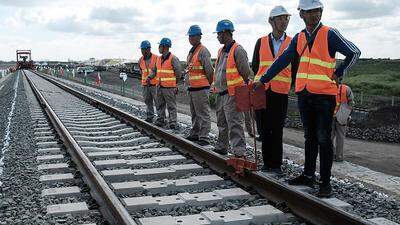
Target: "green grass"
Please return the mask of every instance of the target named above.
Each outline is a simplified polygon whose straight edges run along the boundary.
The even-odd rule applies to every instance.
[[[358,93],[363,93],[369,95],[394,96],[400,96],[400,60],[378,59],[360,59],[351,69],[343,81],[348,84],[352,88],[353,92]]]

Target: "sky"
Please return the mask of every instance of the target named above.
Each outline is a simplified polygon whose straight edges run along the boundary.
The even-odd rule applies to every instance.
[[[216,57],[217,51],[221,47],[214,33],[218,20],[230,19],[235,25],[234,39],[245,48],[251,60],[255,43],[258,38],[271,32],[271,28],[267,21],[271,8],[277,5],[282,5],[292,14],[287,31],[288,35],[293,36],[304,28],[304,23],[300,18],[297,10],[298,0],[190,0],[158,1],[152,0],[0,0],[0,60],[15,60],[15,50],[20,49],[32,49],[32,60],[86,60],[92,57],[97,59],[112,58],[123,58],[133,60],[137,60],[141,55],[139,47],[142,40],[148,40],[152,43],[154,53],[158,53],[158,43],[162,37],[169,37],[172,41],[171,52],[184,61],[191,46],[188,41],[187,31],[190,25],[199,24],[203,31],[202,43],[210,50],[212,57]],[[400,0],[322,0],[324,7],[322,19],[323,24],[336,28],[347,39],[353,42],[362,52],[361,58],[400,58]]]

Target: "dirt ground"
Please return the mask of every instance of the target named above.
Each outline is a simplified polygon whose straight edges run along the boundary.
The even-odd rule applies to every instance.
[[[395,176],[400,176],[400,144],[394,144],[371,142],[348,138],[345,142],[345,147],[344,154],[345,160],[371,169],[376,171],[381,172]],[[300,130],[285,128],[283,142],[292,145],[299,147],[304,148],[304,133]],[[102,72],[102,80],[104,84],[120,86],[121,82],[117,74]],[[127,86],[134,91],[133,98],[141,100],[140,80],[128,78],[127,82]],[[185,114],[190,115],[188,101],[181,88],[181,93],[178,97],[178,111]],[[93,81],[94,83],[97,73],[88,74],[88,80]],[[212,110],[211,116],[213,122],[216,122],[215,110]]]

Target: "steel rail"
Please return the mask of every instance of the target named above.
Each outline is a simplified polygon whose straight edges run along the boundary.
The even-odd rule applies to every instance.
[[[235,176],[233,168],[226,163],[227,158],[204,148],[185,139],[177,136],[141,119],[133,116],[99,100],[95,99],[88,95],[75,90],[55,80],[43,75],[36,73],[38,75],[49,81],[62,89],[91,104],[109,113],[131,125],[140,128],[144,131],[157,137],[176,147],[178,151],[184,154],[189,155],[198,162],[208,165],[212,169],[226,174],[233,180],[242,186],[254,188],[260,195],[277,204],[286,204],[294,214],[313,224],[339,225],[356,225],[360,224],[373,225],[374,223],[360,217],[328,204],[318,198],[306,193],[301,192],[290,186],[273,178],[266,176],[259,172],[255,171],[245,171],[245,176],[241,177]]]
[[[108,185],[84,153],[81,148],[63,124],[39,90],[29,77],[29,76],[24,73],[33,91],[41,106],[43,107],[51,122],[67,149],[73,160],[76,164],[85,181],[90,188],[92,196],[100,206],[100,210],[105,219],[111,224],[118,225],[137,225],[121,202]]]

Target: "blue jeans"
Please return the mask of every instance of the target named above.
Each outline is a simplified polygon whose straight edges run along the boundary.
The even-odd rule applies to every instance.
[[[304,131],[305,143],[305,157],[304,174],[308,176],[314,176],[316,168],[316,159],[317,161],[318,151],[320,155],[320,172],[322,184],[325,185],[330,183],[331,171],[333,159],[333,148],[331,138],[331,130],[334,110],[336,102],[335,100],[335,96],[331,95],[312,94],[305,90],[298,93],[298,103],[299,109]]]

